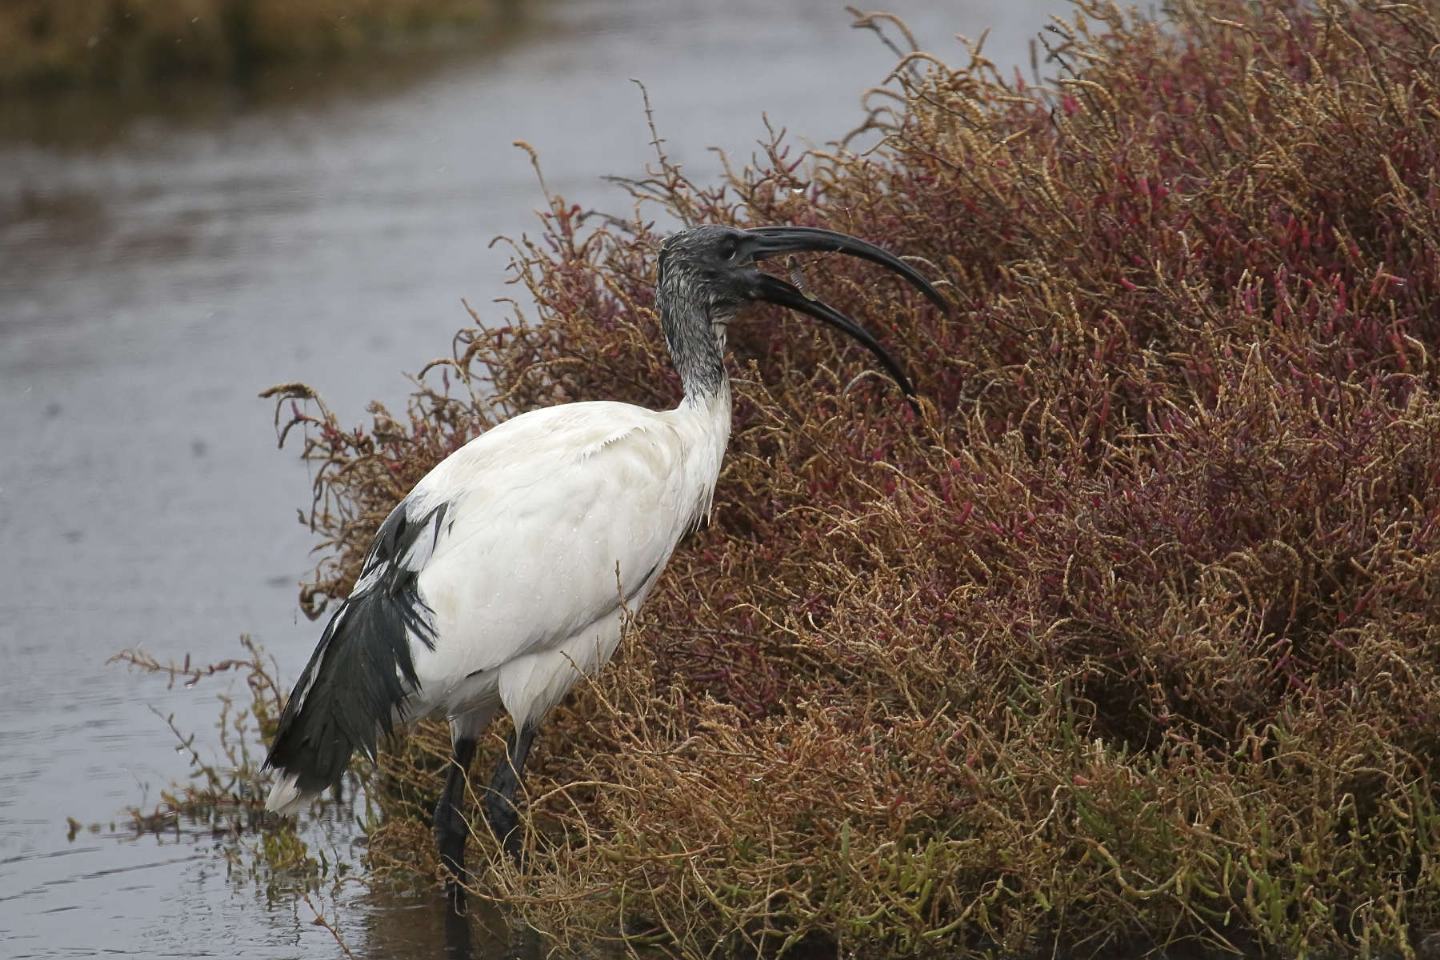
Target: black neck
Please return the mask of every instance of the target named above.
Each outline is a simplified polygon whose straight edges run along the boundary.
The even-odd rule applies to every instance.
[[[705,309],[690,302],[678,305],[668,298],[662,298],[660,305],[661,322],[673,363],[681,379],[687,399],[694,401],[710,399],[718,395],[727,384],[722,345],[710,317]]]

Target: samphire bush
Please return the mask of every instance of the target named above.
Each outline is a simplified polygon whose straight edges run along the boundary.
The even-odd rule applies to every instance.
[[[881,242],[946,280],[957,310],[947,318],[868,265],[830,258],[801,265],[815,291],[866,322],[911,365],[926,411],[914,416],[851,345],[766,309],[732,327],[736,423],[711,525],[681,546],[615,664],[553,715],[529,780],[529,860],[513,869],[478,827],[479,892],[502,898],[563,945],[618,937],[688,956],[814,951],[851,955],[1089,953],[1190,943],[1279,955],[1426,953],[1440,910],[1440,381],[1440,12],[1435,4],[1191,1],[1154,20],[1097,3],[1049,38],[1057,80],[1037,89],[967,53],[958,64],[914,53],[868,101],[882,144],[871,152],[794,153],[780,143],[719,183],[691,183],[664,160],[634,192],[686,222],[820,224]],[[297,407],[318,473],[315,521],[330,549],[304,599],[313,611],[346,592],[375,525],[427,468],[489,424],[540,405],[600,397],[669,406],[680,396],[652,312],[653,206],[601,225],[553,197],[538,236],[515,246],[522,307],[459,334],[454,355],[429,367],[407,415],[346,431],[321,407]],[[375,791],[387,818],[372,840],[379,861],[432,871],[425,811],[438,788],[444,736],[433,729],[387,759]]]

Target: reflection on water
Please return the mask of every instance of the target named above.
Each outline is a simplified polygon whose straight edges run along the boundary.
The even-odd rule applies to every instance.
[[[545,954],[535,933],[507,920],[494,905],[470,899],[459,912],[432,891],[401,893],[378,886],[363,897],[363,953],[368,957],[444,957],[448,960],[537,960]]]
[[[638,173],[650,148],[633,76],[647,82],[670,154],[702,177],[718,169],[710,145],[747,157],[766,113],[778,125],[823,141],[855,126],[860,92],[887,75],[894,59],[870,34],[850,30],[839,0],[707,2],[703,0],[551,0],[506,32],[469,44],[269,74],[244,90],[178,85],[154,101],[62,100],[0,103],[0,480],[0,938],[8,957],[90,956],[98,950],[141,956],[338,956],[342,951],[302,902],[270,902],[252,884],[230,877],[212,838],[67,833],[66,816],[107,827],[186,770],[153,706],[206,737],[216,716],[213,688],[177,689],[103,663],[117,649],[141,644],[161,659],[229,657],[241,632],[254,633],[292,678],[313,646],[317,628],[296,615],[295,586],[310,565],[308,534],[292,520],[310,485],[292,452],[276,453],[263,387],[288,379],[312,382],[346,419],[359,419],[369,398],[403,399],[405,371],[444,351],[464,316],[461,297],[481,306],[506,293],[503,252],[487,247],[494,234],[527,231],[542,200],[518,138],[539,148],[550,186],[587,207],[625,208],[602,175]],[[342,934],[358,956],[436,956],[469,929],[477,956],[498,957],[515,948],[502,922],[455,927],[428,894],[365,892],[356,883],[335,907]],[[1062,0],[986,0],[938,4],[896,3],[929,50],[956,52],[950,35],[994,28],[986,51],[999,62],[1028,63],[1027,39]],[[353,828],[335,824],[346,857],[359,856]]]

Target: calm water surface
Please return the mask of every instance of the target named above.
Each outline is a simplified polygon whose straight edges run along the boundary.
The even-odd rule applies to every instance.
[[[0,649],[0,956],[338,956],[341,950],[302,903],[269,904],[251,886],[231,880],[210,842],[67,832],[66,818],[107,825],[187,771],[157,710],[203,736],[213,732],[216,686],[183,691],[104,662],[117,649],[141,645],[161,659],[234,655],[240,634],[253,633],[293,679],[319,632],[296,611],[296,585],[309,569],[311,538],[293,517],[308,500],[309,478],[292,451],[276,452],[268,403],[255,395],[273,382],[302,379],[317,387],[346,421],[360,422],[368,399],[399,403],[408,389],[402,373],[447,350],[452,332],[467,321],[459,300],[483,306],[505,293],[504,253],[486,246],[494,235],[532,230],[543,200],[518,138],[540,150],[549,186],[586,206],[626,211],[627,200],[601,176],[639,173],[651,150],[633,77],[646,81],[671,154],[700,176],[717,169],[712,145],[744,158],[763,131],[762,114],[816,144],[845,133],[860,119],[859,92],[883,80],[894,60],[870,33],[851,30],[842,3],[687,0],[553,0],[498,36],[455,50],[271,75],[250,91],[183,87],[159,102],[0,103]],[[928,49],[959,56],[951,35],[993,29],[986,51],[1000,63],[1029,64],[1028,40],[1062,0],[894,3]],[[364,957],[441,956],[448,932],[435,900],[356,890],[337,909],[348,946]],[[477,929],[475,955],[500,957],[506,942]]]

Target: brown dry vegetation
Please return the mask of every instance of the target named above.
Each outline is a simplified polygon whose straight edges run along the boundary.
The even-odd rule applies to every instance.
[[[506,0],[7,0],[0,4],[0,87],[38,87],[80,83],[136,85],[179,74],[233,77],[262,61],[334,54],[368,45],[397,33],[447,23],[474,22],[493,16]]]
[[[928,411],[917,419],[851,346],[766,310],[733,327],[737,420],[711,526],[681,546],[614,666],[557,712],[535,756],[527,869],[515,872],[480,831],[480,893],[502,897],[562,943],[625,935],[687,956],[832,948],[861,955],[1101,950],[1191,942],[1292,957],[1335,950],[1410,954],[1440,923],[1440,553],[1440,4],[1193,2],[1164,26],[1096,5],[1092,24],[1053,37],[1061,79],[1042,90],[1002,76],[977,56],[958,66],[914,56],[871,101],[884,144],[871,154],[794,155],[781,146],[720,184],[690,184],[665,163],[637,190],[688,222],[821,224],[884,243],[946,277],[958,311],[949,319],[866,265],[827,259],[809,266],[814,289],[876,330],[910,365]],[[540,237],[516,246],[518,277],[536,306],[461,333],[454,357],[430,367],[408,415],[347,432],[320,406],[302,418],[308,457],[321,465],[314,518],[329,552],[304,600],[313,611],[346,592],[374,527],[425,470],[480,429],[537,405],[600,397],[667,406],[679,397],[650,306],[657,234],[639,215],[596,228],[554,197]],[[371,840],[379,862],[433,871],[424,812],[439,785],[443,737],[433,728],[387,759],[374,793],[388,818]]]

